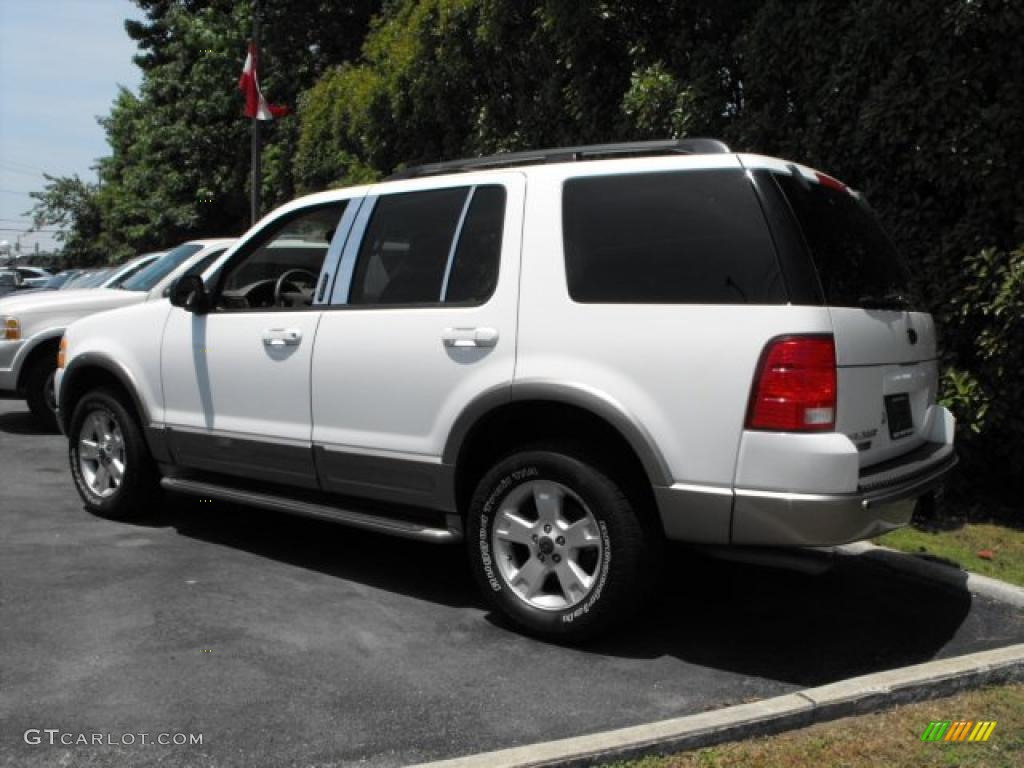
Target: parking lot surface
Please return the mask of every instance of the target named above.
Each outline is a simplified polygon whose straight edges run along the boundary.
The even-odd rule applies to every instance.
[[[818,575],[716,561],[681,547],[669,550],[665,581],[649,607],[624,632],[583,649],[560,647],[513,634],[478,599],[460,547],[436,547],[217,502],[167,496],[136,523],[110,522],[85,512],[68,476],[64,437],[39,433],[20,401],[0,402],[0,766],[189,765],[216,766],[401,765],[627,726],[763,698],[861,674],[1023,641],[1024,621],[1015,609],[938,584],[901,576],[863,558],[838,556]],[[140,744],[140,734],[202,734],[202,745]],[[57,744],[26,744],[28,729],[58,729]],[[103,745],[59,745],[80,735],[102,734]]]

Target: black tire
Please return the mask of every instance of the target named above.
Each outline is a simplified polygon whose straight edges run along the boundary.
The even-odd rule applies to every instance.
[[[546,639],[569,642],[592,639],[628,617],[642,604],[646,586],[656,570],[658,546],[654,531],[642,524],[632,501],[615,477],[575,452],[544,448],[515,453],[499,461],[478,483],[468,511],[466,531],[471,568],[476,581],[493,606],[521,630]],[[572,551],[555,545],[542,527],[530,529],[549,539],[546,561],[540,540],[535,547],[516,543],[507,545],[492,538],[502,504],[514,504],[517,497],[525,500],[524,515],[530,520],[531,489],[544,488],[535,481],[552,482],[572,493],[567,497],[578,513],[591,513],[603,550],[590,554],[597,565],[592,573],[589,591],[572,604],[559,576],[543,576],[544,591],[538,598],[567,604],[538,606],[516,592],[507,569],[519,569],[510,576],[524,590],[517,573],[523,573],[530,557],[547,563],[531,567],[553,569],[555,554]]]
[[[101,388],[86,393],[75,406],[68,431],[70,468],[77,490],[88,509],[107,518],[125,520],[141,517],[158,506],[160,491],[158,474],[142,432],[134,415],[121,401],[115,392]],[[105,495],[98,494],[85,479],[81,460],[81,442],[85,423],[94,413],[113,422],[119,428],[123,442],[123,473],[119,485]]]
[[[40,426],[53,431],[57,431],[57,424],[55,410],[55,402],[53,392],[53,378],[56,371],[56,352],[52,355],[40,354],[32,361],[26,371],[23,388],[26,401],[33,416]]]

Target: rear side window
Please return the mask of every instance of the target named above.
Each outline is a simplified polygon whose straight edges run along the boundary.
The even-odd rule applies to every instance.
[[[740,169],[633,174],[575,178],[566,182],[563,194],[563,230],[568,288],[573,301],[588,303],[782,304],[788,301],[771,239],[751,183]]]
[[[827,305],[846,307],[904,308],[916,303],[910,292],[909,278],[906,268],[869,207],[858,197],[847,190],[801,180],[793,176],[776,174],[775,178],[794,214],[817,270]]]
[[[349,299],[351,305],[394,305],[438,302],[451,246],[469,189],[462,187],[387,195],[378,200],[359,251]]]
[[[504,187],[499,186],[481,186],[475,188],[462,226],[453,260],[442,297],[446,303],[483,303],[492,295],[496,285],[500,260],[506,196]]]
[[[377,202],[358,253],[348,304],[360,306],[438,305],[442,303],[481,304],[494,292],[499,268],[506,196],[504,186],[485,185],[383,195]]]

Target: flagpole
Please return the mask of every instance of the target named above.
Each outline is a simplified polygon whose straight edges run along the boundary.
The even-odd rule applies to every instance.
[[[260,217],[262,176],[261,175],[261,127],[257,109],[257,114],[252,117],[251,168],[251,222],[254,226]],[[252,35],[254,50],[253,64],[254,68],[254,76],[258,76],[260,48],[260,0],[253,0],[253,26]]]

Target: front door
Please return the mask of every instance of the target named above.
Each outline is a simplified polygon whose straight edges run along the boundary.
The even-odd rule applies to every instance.
[[[293,485],[316,487],[316,478],[311,454],[310,373],[312,350],[321,314],[320,285],[329,283],[332,258],[341,248],[342,233],[335,236],[347,202],[341,201],[289,211],[266,224],[239,247],[212,281],[210,312],[197,315],[176,307],[170,314],[162,343],[162,378],[169,443],[175,462],[182,466]]]

